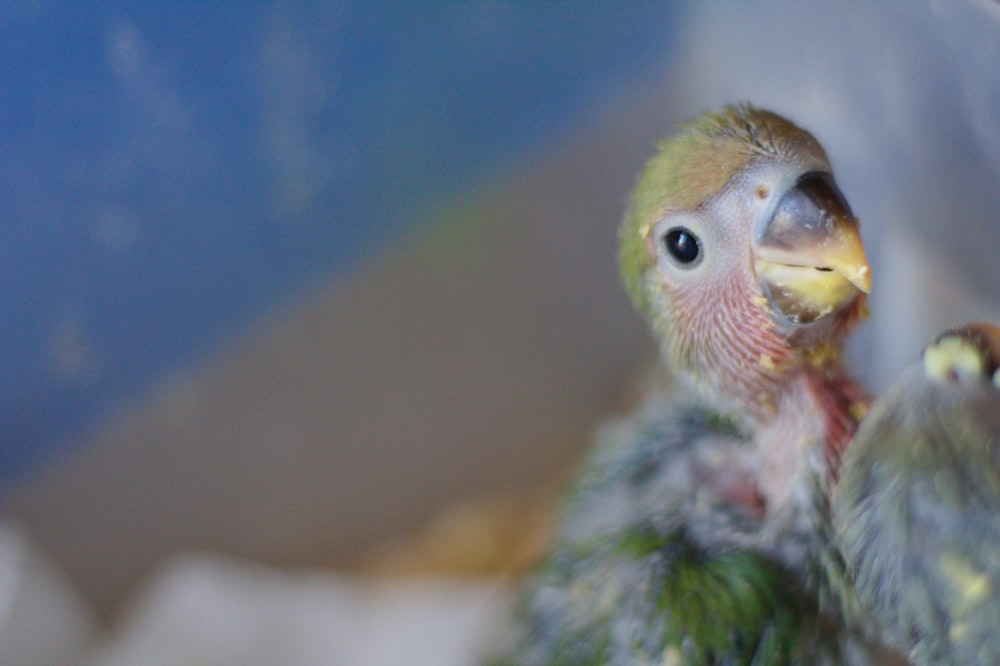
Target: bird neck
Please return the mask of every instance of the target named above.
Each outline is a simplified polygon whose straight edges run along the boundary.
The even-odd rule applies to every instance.
[[[842,455],[849,444],[869,403],[868,396],[862,387],[843,372],[839,366],[819,367],[808,365],[788,381],[784,393],[777,398],[778,407],[773,416],[751,424],[759,465],[757,484],[770,509],[778,510],[791,504],[801,504],[808,508],[813,489],[822,489],[825,495],[838,480]]]
[[[862,386],[847,375],[839,366],[825,369],[807,366],[802,373],[803,388],[824,420],[824,455],[830,483],[835,483],[839,475],[841,461],[843,454],[853,437],[871,402],[870,396]]]
[[[665,364],[718,411],[747,415],[754,421],[765,421],[775,414],[789,379],[805,362],[805,353],[783,334],[774,320],[763,296],[749,289],[750,280],[732,278],[677,293],[672,302],[663,309],[664,316],[653,325],[660,334]]]
[[[854,430],[845,411],[865,393],[841,370],[840,359],[843,340],[866,312],[864,297],[859,297],[852,305],[822,321],[808,326],[792,327],[776,321],[772,309],[749,276],[731,276],[715,283],[672,294],[672,301],[664,302],[663,316],[653,322],[661,340],[664,362],[670,369],[719,412],[744,415],[753,424],[763,425],[776,417],[789,391],[808,390],[822,412],[832,414],[829,426],[834,440],[830,443],[831,456],[838,455]]]

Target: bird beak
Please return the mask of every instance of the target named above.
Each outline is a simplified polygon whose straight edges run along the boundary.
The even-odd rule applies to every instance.
[[[764,293],[773,307],[791,322],[798,324],[810,323],[840,310],[871,290],[871,273],[859,232],[857,220],[829,175],[824,173],[811,173],[799,179],[778,204],[773,216],[765,220],[754,236],[754,267]]]

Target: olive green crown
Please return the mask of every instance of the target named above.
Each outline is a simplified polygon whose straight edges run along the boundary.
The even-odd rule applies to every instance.
[[[806,150],[826,159],[822,149],[812,136],[789,121],[772,112],[755,108],[748,104],[726,106],[681,124],[681,133],[659,144],[657,153],[645,166],[631,195],[624,219],[619,230],[619,264],[624,285],[637,308],[644,314],[649,313],[649,299],[643,287],[643,276],[655,260],[650,248],[649,232],[653,224],[670,210],[693,210],[721,191],[734,176],[758,159],[789,159]]]

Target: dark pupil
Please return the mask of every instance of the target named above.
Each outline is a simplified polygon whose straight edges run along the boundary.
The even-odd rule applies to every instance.
[[[676,261],[682,264],[688,264],[696,260],[699,254],[699,245],[697,237],[687,229],[681,228],[676,228],[668,231],[664,238],[664,240],[667,250]]]

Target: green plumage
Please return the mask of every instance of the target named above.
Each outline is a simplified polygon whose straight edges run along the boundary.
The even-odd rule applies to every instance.
[[[536,665],[577,664],[847,664],[843,656],[851,641],[833,619],[820,611],[814,577],[793,571],[769,555],[738,547],[739,535],[751,537],[762,527],[759,520],[714,503],[699,493],[695,469],[700,452],[710,458],[748,445],[747,435],[728,418],[695,406],[656,401],[640,415],[610,427],[589,461],[580,482],[565,502],[561,532],[550,556],[531,577],[519,608],[519,644],[508,664]]]

